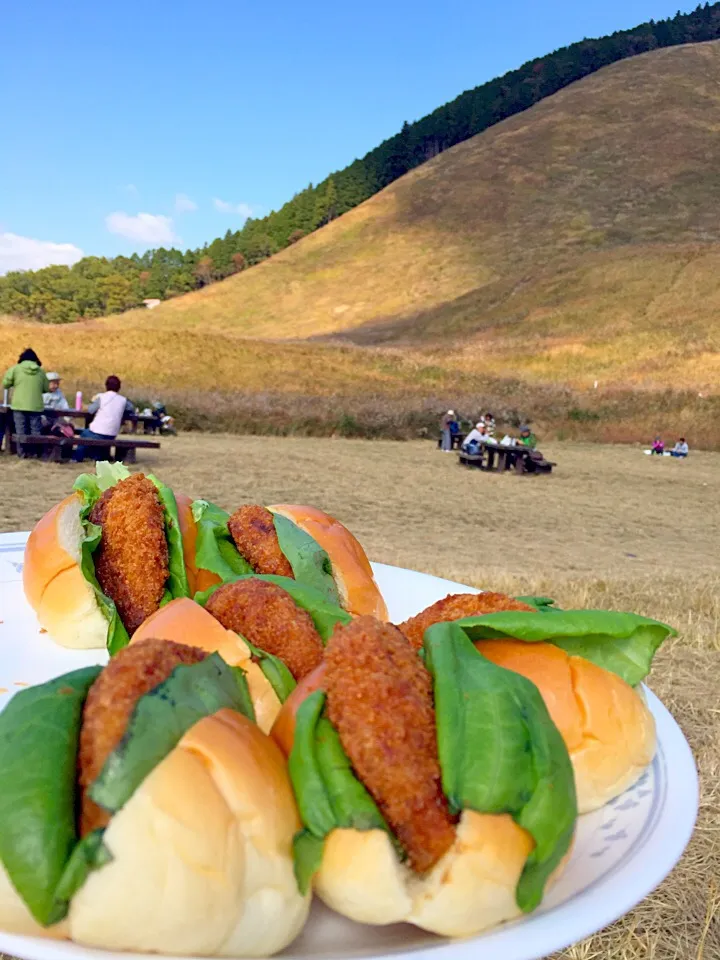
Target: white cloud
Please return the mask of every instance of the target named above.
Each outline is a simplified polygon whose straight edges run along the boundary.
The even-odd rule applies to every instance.
[[[213,203],[216,210],[223,213],[237,214],[245,218],[253,216],[255,212],[254,208],[250,205],[242,202],[237,204],[230,203],[214,197]]]
[[[194,212],[198,209],[198,205],[187,195],[183,193],[178,193],[175,197],[175,203],[174,201],[175,211],[178,213]]]
[[[168,246],[179,241],[174,231],[172,218],[161,215],[155,215],[141,212],[134,216],[128,214],[124,212],[114,212],[106,217],[105,221],[108,231],[140,244]]]
[[[0,275],[15,270],[33,270],[52,265],[72,265],[83,257],[83,251],[75,245],[68,243],[57,243],[20,236],[9,232],[0,233]]]
[[[129,183],[124,186],[124,191],[133,196],[137,196],[139,193],[138,189],[135,184]]]

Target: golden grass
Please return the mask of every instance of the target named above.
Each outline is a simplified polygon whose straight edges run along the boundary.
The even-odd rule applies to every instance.
[[[157,308],[60,328],[0,321],[0,348],[9,364],[27,343],[84,388],[100,383],[112,367],[138,393],[161,390],[188,414],[189,424],[208,423],[198,396],[209,391],[246,405],[247,397],[281,393],[301,397],[404,397],[409,412],[428,394],[439,398],[436,411],[459,395],[475,395],[479,404],[496,403],[506,395],[494,384],[511,380],[529,402],[523,412],[553,431],[572,436],[564,417],[571,405],[607,408],[607,395],[622,389],[636,394],[632,413],[613,435],[604,416],[601,428],[585,428],[596,439],[636,438],[666,426],[653,420],[659,391],[684,390],[698,402],[677,401],[706,442],[720,447],[717,412],[704,409],[698,394],[717,394],[720,381],[720,287],[720,194],[715,167],[720,97],[720,41],[661,50],[613,65],[433,159],[349,213],[255,268]],[[564,411],[542,399],[545,387],[568,394]],[[239,429],[247,429],[251,418],[240,417]],[[229,417],[213,425],[229,427]]]
[[[178,359],[193,352],[191,332],[202,338],[223,335],[290,340],[315,336],[345,336],[367,345],[395,343],[414,349],[442,347],[446,370],[449,356],[464,369],[586,386],[599,378],[604,384],[705,389],[717,387],[720,359],[717,318],[720,296],[715,280],[720,264],[720,197],[714,167],[720,97],[720,43],[716,42],[661,50],[615,64],[433,159],[346,215],[259,266],[220,283],[163,304],[151,314],[143,309],[93,324],[88,332],[131,330],[130,342],[141,334],[178,337]],[[73,350],[63,351],[64,332],[58,339],[58,362],[71,363]],[[359,375],[372,363],[354,353]],[[131,362],[131,343],[117,359]],[[143,348],[150,347],[151,336],[140,336]]]
[[[144,454],[139,469],[154,470],[177,489],[208,497],[230,509],[245,502],[315,502],[348,523],[375,560],[403,565],[490,589],[551,595],[563,606],[594,606],[631,610],[664,619],[678,628],[681,636],[663,647],[649,682],[681,724],[694,752],[702,777],[701,811],[695,835],[679,866],[653,895],[612,927],[557,955],[564,960],[710,960],[720,957],[720,604],[717,526],[712,516],[720,454],[695,454],[686,462],[650,459],[636,449],[575,444],[550,445],[546,452],[560,464],[552,477],[492,476],[464,470],[429,444],[319,439],[189,435],[162,441],[162,451]],[[51,503],[64,496],[80,468],[5,459],[0,480],[0,530],[30,528]]]
[[[197,329],[146,329],[127,318],[115,326],[98,320],[61,327],[0,321],[0,353],[9,367],[23,348],[32,344],[46,365],[61,372],[69,399],[80,388],[86,397],[96,394],[109,372],[122,376],[124,392],[141,404],[161,396],[184,429],[285,434],[362,436],[402,439],[436,434],[439,417],[450,405],[472,421],[483,411],[493,409],[501,429],[513,429],[529,418],[541,436],[619,442],[647,441],[659,431],[668,437],[686,434],[693,447],[720,449],[720,395],[609,388],[602,383],[599,390],[573,390],[564,384],[525,375],[529,361],[519,354],[514,368],[508,364],[506,378],[494,377],[460,351],[449,357],[436,352],[315,342],[249,340],[230,331],[209,335]]]

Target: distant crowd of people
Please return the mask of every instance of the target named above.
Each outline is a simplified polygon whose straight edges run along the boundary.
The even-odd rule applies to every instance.
[[[528,425],[520,426],[519,436],[515,438],[506,433],[501,440],[497,440],[495,418],[491,412],[487,412],[463,438],[461,443],[458,442],[462,434],[461,423],[454,410],[450,409],[443,417],[440,424],[441,432],[440,448],[445,452],[450,452],[459,445],[463,451],[475,454],[484,443],[499,443],[503,445],[513,445],[523,446],[534,450],[537,445],[537,438]]]
[[[45,373],[40,359],[33,349],[28,348],[21,353],[17,362],[4,373],[3,382],[13,419],[14,432],[19,435],[32,436],[50,435],[112,441],[116,439],[121,430],[123,420],[138,417],[138,411],[131,401],[121,393],[121,380],[114,374],[106,378],[104,391],[95,395],[86,410],[93,416],[87,427],[77,431],[69,417],[62,415],[71,408],[61,388],[62,377],[56,372]],[[174,423],[161,401],[157,402],[141,414],[150,417],[150,425],[174,433]],[[17,454],[21,459],[36,455],[36,451],[28,445],[17,443]],[[73,459],[79,462],[89,455],[90,448],[79,444],[72,454]],[[82,395],[76,394],[76,408],[80,408]]]
[[[689,453],[689,446],[685,437],[680,437],[672,449],[667,452],[664,442],[658,434],[654,440],[650,452],[651,455],[656,455],[663,456],[667,454],[676,458],[686,458]]]

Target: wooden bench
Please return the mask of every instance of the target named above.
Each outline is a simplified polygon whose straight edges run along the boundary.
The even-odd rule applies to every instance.
[[[23,447],[39,447],[47,450],[46,458],[53,462],[63,462],[63,451],[68,451],[80,446],[88,448],[105,449],[108,453],[107,459],[113,461],[119,460],[132,464],[136,463],[136,448],[153,449],[160,449],[160,443],[156,441],[149,441],[119,437],[109,441],[99,439],[83,438],[78,436],[71,438],[40,435],[18,435],[12,434],[12,440],[14,444],[20,443]]]

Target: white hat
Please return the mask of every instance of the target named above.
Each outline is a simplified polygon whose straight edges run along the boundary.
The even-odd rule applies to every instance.
[[[485,421],[481,421],[475,424],[476,428],[479,429],[486,426],[484,422]]]
[[[59,381],[62,379],[58,372],[51,372],[46,375],[49,382],[50,381]]]
[[[452,410],[448,410],[447,415],[452,416],[454,416],[454,410],[450,409]]]

